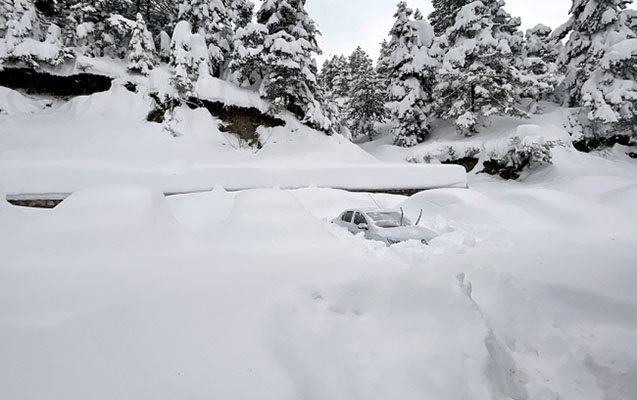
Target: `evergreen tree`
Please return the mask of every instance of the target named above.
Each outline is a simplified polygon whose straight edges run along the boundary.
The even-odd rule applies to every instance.
[[[228,4],[227,6],[228,10],[229,19],[232,25],[234,32],[239,28],[245,28],[248,24],[252,22],[254,11],[254,3],[248,0],[226,0]]]
[[[0,37],[4,37],[7,29],[7,24],[9,20],[12,8],[12,4],[10,0],[0,0]]]
[[[379,80],[379,84],[384,94],[385,103],[388,99],[388,90],[390,83],[390,74],[391,56],[392,50],[388,41],[384,39],[381,43],[380,55],[377,61],[376,68],[376,72]]]
[[[456,21],[456,17],[461,8],[472,2],[469,0],[432,0],[432,5],[434,10],[429,16],[429,20],[433,28],[436,35],[440,36],[444,34],[448,28],[453,27]]]
[[[502,115],[522,117],[527,115],[519,109],[519,95],[522,91],[521,74],[515,64],[514,48],[519,45],[519,36],[514,28],[518,20],[510,18],[502,8],[503,0],[485,0],[486,2],[476,1],[462,8],[458,14],[455,25],[447,31],[443,39],[446,43],[447,49],[436,89],[436,104],[438,115],[446,119],[455,119],[459,133],[470,136],[477,133],[479,125],[492,115]]]
[[[265,0],[257,14],[257,22],[265,26],[267,30],[262,55],[262,61],[265,67],[265,73],[260,90],[261,95],[271,101],[274,110],[286,109],[294,113],[310,126],[326,131],[330,130],[330,122],[326,116],[321,104],[321,95],[318,87],[316,63],[312,55],[321,53],[315,38],[319,33],[314,22],[305,11],[305,0]]]
[[[6,24],[7,28],[4,40],[5,45],[6,59],[11,62],[21,62],[33,67],[38,65],[29,52],[25,52],[19,49],[20,45],[27,40],[37,37],[38,21],[35,6],[31,0],[15,0],[9,8],[8,20]]]
[[[395,144],[405,147],[413,146],[423,141],[429,133],[430,129],[429,120],[432,114],[432,92],[435,82],[436,71],[439,66],[438,61],[430,55],[430,50],[433,44],[434,32],[429,23],[423,20],[404,21],[403,17],[411,14],[411,10],[405,8],[399,3],[399,11],[396,15],[397,21],[392,30],[392,38],[397,44],[391,55],[391,74],[390,99],[392,103],[392,117],[394,125],[392,132]],[[402,32],[394,28],[402,26]]]
[[[374,70],[371,58],[359,46],[349,58],[349,66],[350,74],[352,78],[350,95],[346,113],[348,123],[347,124],[354,137],[366,136],[371,140],[375,134],[375,127],[376,123],[382,122],[386,116],[386,111],[384,103],[384,97],[380,85],[380,81],[377,74]]]
[[[54,24],[51,24],[47,30],[46,36],[44,42],[48,46],[49,50],[48,54],[40,54],[40,59],[38,60],[53,66],[58,66],[74,58],[74,54],[72,50],[64,45],[62,38],[62,33],[61,28]]]
[[[171,47],[171,38],[165,30],[160,31],[159,42],[160,45],[159,50],[159,56],[161,61],[167,63],[170,61]]]
[[[129,46],[130,50],[128,65],[127,67],[129,71],[139,73],[143,75],[147,75],[149,71],[155,66],[155,47],[152,35],[148,30],[141,13],[137,13],[136,25],[133,31]]]
[[[634,42],[637,37],[634,27],[634,13],[625,7],[633,1],[623,0],[574,0],[570,11],[571,17],[566,28],[557,39],[571,32],[565,47],[564,57],[561,61],[566,70],[566,77],[562,89],[566,95],[571,106],[583,106],[587,116],[582,122],[586,129],[586,133],[592,135],[636,134],[637,69],[637,47]]]
[[[520,67],[523,85],[521,95],[523,97],[531,98],[537,102],[546,99],[554,93],[558,80],[558,73],[556,61],[559,54],[559,45],[552,39],[551,35],[552,31],[550,27],[540,24],[526,31],[526,38],[521,58]]]
[[[333,70],[334,68],[334,76],[331,82],[331,92],[334,98],[348,99],[351,89],[351,74],[350,63],[347,57],[340,55],[334,59]]]
[[[194,31],[204,37],[209,50],[209,56],[211,63],[211,73],[215,76],[220,77],[231,53],[232,30],[230,18],[228,11],[222,0],[184,0],[179,11],[179,16],[180,20],[188,21]]]
[[[234,36],[233,51],[229,68],[233,74],[232,79],[238,84],[242,86],[260,86],[263,80],[266,71],[265,38],[268,33],[266,25],[250,23],[243,28],[238,28]]]
[[[180,97],[190,97],[193,93],[193,81],[197,79],[199,71],[199,65],[193,60],[193,48],[192,44],[193,40],[193,36],[190,25],[187,21],[180,21],[175,27],[171,41],[171,60],[170,64],[173,69],[173,76],[170,81],[177,90]],[[203,38],[201,35],[197,34],[198,38]]]

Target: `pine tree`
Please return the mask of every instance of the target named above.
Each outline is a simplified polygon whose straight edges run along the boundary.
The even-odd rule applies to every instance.
[[[57,66],[65,63],[65,62],[74,58],[74,54],[72,50],[64,45],[62,38],[62,32],[61,28],[54,24],[51,24],[47,30],[47,31],[44,43],[49,46],[50,52],[48,56],[40,59],[40,60],[53,66]]]
[[[440,36],[444,34],[448,28],[454,26],[458,12],[466,5],[472,2],[471,0],[432,0],[434,11],[429,15],[429,19],[436,35]]]
[[[434,39],[434,32],[429,23],[423,20],[404,21],[404,16],[411,16],[411,10],[404,8],[403,4],[399,4],[399,10],[396,15],[397,21],[392,30],[392,41],[398,43],[390,56],[391,62],[390,68],[391,74],[390,99],[392,103],[392,117],[394,125],[392,132],[395,144],[405,147],[413,146],[425,140],[430,131],[430,118],[432,114],[432,91],[438,66],[437,60],[429,55]],[[395,29],[398,25],[403,27],[401,31]]]
[[[333,67],[334,69],[334,76],[331,82],[331,90],[334,98],[347,99],[349,96],[351,89],[351,84],[350,63],[347,57],[343,55],[340,55],[335,58]]]
[[[243,28],[238,28],[234,36],[233,51],[229,68],[232,72],[232,80],[242,86],[260,86],[263,80],[266,71],[265,38],[268,33],[266,25],[250,23]]]
[[[326,116],[321,104],[321,95],[318,87],[317,74],[317,67],[313,55],[322,53],[317,44],[316,37],[319,33],[314,22],[307,13],[304,6],[306,0],[265,0],[257,14],[257,22],[266,27],[267,31],[265,38],[262,59],[266,72],[260,89],[261,95],[270,100],[274,110],[286,109],[294,113],[310,126],[326,131],[330,130],[330,122]]]
[[[479,125],[492,115],[524,117],[525,113],[519,109],[519,95],[522,91],[521,74],[515,64],[515,49],[520,46],[519,36],[515,30],[518,20],[510,18],[502,8],[503,0],[485,0],[485,2],[476,1],[462,8],[458,14],[455,25],[448,29],[443,39],[447,48],[436,89],[436,100],[437,114],[446,119],[455,119],[459,133],[470,136],[477,133]]]
[[[571,17],[566,28],[561,33],[561,37],[571,32],[565,47],[564,57],[561,61],[566,70],[566,78],[561,88],[566,93],[570,106],[583,106],[588,121],[581,121],[587,128],[587,134],[608,136],[618,134],[636,135],[637,67],[637,47],[634,42],[637,37],[634,27],[633,12],[625,9],[633,1],[621,0],[574,0],[570,11]]]
[[[12,7],[12,4],[10,0],[0,0],[0,37],[4,37],[6,33],[7,29],[7,23],[8,23]]]
[[[148,30],[141,13],[137,13],[136,25],[133,31],[129,46],[130,50],[128,65],[127,67],[129,71],[146,75],[155,66],[155,47],[152,35]]]
[[[385,102],[388,101],[388,91],[390,83],[390,74],[391,56],[392,50],[388,41],[384,39],[381,44],[380,54],[376,64],[376,72],[379,80],[379,84],[384,95]]]
[[[179,18],[189,22],[194,32],[198,33],[204,37],[209,50],[211,72],[214,76],[221,77],[226,63],[229,59],[231,51],[232,31],[230,17],[227,9],[222,0],[184,0],[179,11]]]
[[[248,0],[226,0],[228,4],[227,6],[228,10],[229,19],[235,32],[239,28],[245,28],[248,24],[252,22],[253,17],[254,13],[254,3]]]
[[[347,120],[347,124],[354,137],[367,136],[370,140],[374,137],[376,130],[376,123],[382,122],[386,116],[386,111],[384,103],[384,96],[381,89],[379,77],[374,70],[371,58],[365,53],[361,47],[358,47],[352,54],[349,59],[349,71],[352,78],[350,94],[346,112]]]
[[[558,71],[556,62],[560,51],[558,43],[554,41],[551,35],[552,31],[550,27],[540,24],[526,31],[526,39],[520,61],[520,68],[522,75],[522,81],[523,85],[521,96],[533,99],[536,102],[546,99],[553,94],[558,81]]]
[[[187,21],[180,21],[176,26],[174,30],[171,42],[171,66],[173,69],[173,76],[171,80],[172,85],[176,88],[179,95],[183,97],[188,97],[192,95],[193,86],[193,82],[195,75],[195,70],[190,52],[192,49],[190,44],[192,35],[191,27]]]
[[[9,9],[9,17],[7,23],[7,29],[4,40],[6,55],[6,59],[11,62],[20,62],[32,67],[37,67],[37,62],[31,54],[20,49],[20,45],[27,40],[35,38],[37,39],[39,27],[39,23],[35,7],[31,0],[15,0]]]

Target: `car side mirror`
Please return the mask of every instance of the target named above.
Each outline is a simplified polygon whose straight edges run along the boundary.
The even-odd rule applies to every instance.
[[[357,225],[358,229],[363,230],[368,230],[369,228],[367,224],[365,223],[361,223]]]

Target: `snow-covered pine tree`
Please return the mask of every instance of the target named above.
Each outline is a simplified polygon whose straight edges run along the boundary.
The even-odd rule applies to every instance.
[[[345,55],[339,55],[334,60],[334,76],[331,82],[331,92],[334,98],[348,99],[351,89],[351,76],[350,63],[348,59]]]
[[[405,147],[411,147],[425,140],[430,131],[430,118],[432,114],[432,90],[435,84],[436,71],[439,66],[438,61],[429,55],[435,36],[433,29],[428,22],[421,20],[409,20],[410,11],[401,1],[396,15],[397,21],[392,30],[392,41],[397,44],[391,55],[390,73],[391,79],[390,96],[393,125],[392,132],[395,144]],[[402,30],[397,29],[402,26]]]
[[[12,7],[11,0],[0,0],[0,37],[4,37],[7,29],[7,24],[9,20]]]
[[[354,137],[367,136],[370,140],[374,137],[376,130],[376,123],[380,123],[385,119],[387,111],[384,102],[385,97],[380,86],[380,81],[376,72],[373,67],[373,63],[371,59],[361,47],[358,47],[349,58],[349,69],[352,80],[350,84],[351,90],[349,96],[346,113],[347,119],[347,125]]]
[[[222,0],[183,0],[179,12],[179,19],[190,22],[193,31],[202,35],[205,39],[208,46],[211,65],[211,72],[215,77],[220,77],[231,52],[232,30],[228,10]]]
[[[191,48],[190,44],[192,33],[190,25],[187,21],[180,21],[175,27],[171,41],[171,60],[170,64],[173,69],[173,75],[170,81],[181,97],[188,97],[192,95],[193,86],[193,80],[196,77],[192,62],[192,57],[190,54]]]
[[[155,46],[152,35],[148,30],[142,14],[138,13],[136,17],[136,25],[133,31],[129,46],[130,50],[127,69],[132,72],[139,73],[143,75],[147,75],[149,71],[154,67],[156,61],[155,50]]]
[[[166,31],[162,30],[159,36],[159,53],[160,61],[167,63],[170,61],[171,47],[171,38]]]
[[[313,55],[322,53],[315,38],[319,33],[314,22],[307,13],[305,9],[305,0],[265,0],[257,14],[257,22],[267,27],[267,33],[264,39],[264,48],[261,59],[265,67],[265,73],[260,90],[261,95],[270,100],[274,111],[283,109],[287,109],[295,114],[310,126],[326,131],[331,129],[331,124],[325,113],[321,104],[317,78],[317,67]]]
[[[436,86],[436,101],[437,115],[445,119],[454,120],[460,134],[471,136],[478,132],[478,127],[491,115],[523,117],[527,115],[519,108],[519,95],[522,91],[521,74],[516,66],[513,47],[519,46],[519,35],[513,32],[518,21],[509,17],[503,9],[504,2],[500,0],[484,0],[471,3],[463,7],[458,14],[455,25],[447,30],[443,39],[446,43],[447,48]]]
[[[60,65],[74,58],[74,54],[72,50],[64,45],[62,38],[62,32],[61,28],[54,24],[51,24],[47,30],[46,36],[44,42],[47,49],[46,55],[39,60],[50,64],[48,65],[56,66]]]
[[[384,94],[385,103],[388,99],[388,90],[390,82],[390,71],[391,59],[390,59],[392,51],[390,44],[385,38],[381,43],[380,54],[376,64],[376,72],[379,80],[379,84]]]
[[[248,24],[252,22],[253,17],[254,13],[254,3],[249,0],[226,0],[227,4],[229,19],[235,32],[239,28],[245,28]]]
[[[571,17],[566,28],[561,30],[559,38],[571,32],[561,61],[567,71],[562,89],[566,95],[570,106],[583,106],[587,118],[581,118],[587,136],[637,135],[636,109],[637,105],[637,36],[634,28],[633,12],[625,9],[633,0],[574,0],[570,11]]]
[[[335,74],[334,63],[337,56],[334,55],[330,58],[326,59],[321,67],[318,78],[320,86],[324,89],[329,89],[334,78]]]
[[[238,28],[234,36],[233,50],[230,63],[229,68],[232,73],[232,80],[242,86],[260,86],[266,71],[265,54],[265,38],[268,33],[268,29],[265,25],[257,23],[250,23],[243,28]]]
[[[539,100],[544,100],[554,93],[559,78],[557,66],[556,62],[559,55],[560,49],[559,43],[553,40],[551,36],[552,29],[545,25],[540,24],[526,31],[526,38],[520,61],[520,68],[522,75],[522,81],[523,85],[521,95],[523,97],[534,99],[536,105]]]
[[[429,20],[434,30],[436,35],[440,36],[444,34],[447,29],[455,25],[456,17],[460,9],[472,1],[470,0],[432,0],[433,11],[429,16]]]
[[[34,39],[39,40],[38,36],[39,24],[35,7],[31,0],[15,0],[10,5],[6,31],[4,40],[5,54],[6,60],[12,62],[20,62],[30,66],[37,66],[37,63],[30,52],[21,51],[20,46],[25,40]]]

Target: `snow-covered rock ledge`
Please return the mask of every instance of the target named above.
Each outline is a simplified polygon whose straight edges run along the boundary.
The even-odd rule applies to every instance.
[[[309,187],[331,188],[353,191],[378,191],[423,190],[438,188],[467,188],[466,172],[462,166],[452,165],[369,164],[316,166],[254,165],[249,164],[192,166],[186,170],[170,169],[136,169],[126,170],[125,166],[117,169],[78,168],[64,165],[50,166],[5,162],[0,169],[0,178],[8,199],[59,198],[76,191],[96,186],[129,184],[147,186],[169,195],[173,194],[208,191],[219,185],[230,191],[278,187],[284,189],[293,189]]]

